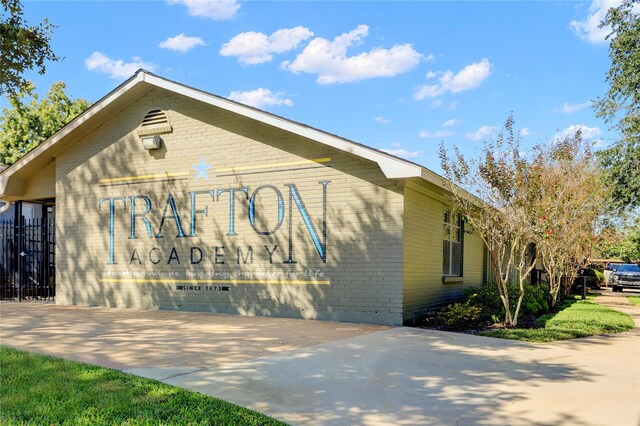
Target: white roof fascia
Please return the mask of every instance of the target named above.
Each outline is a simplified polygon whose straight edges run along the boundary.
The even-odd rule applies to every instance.
[[[443,177],[428,169],[422,167],[422,171],[420,175],[421,178],[435,185],[444,189],[445,188],[444,183],[444,179]]]
[[[220,98],[180,84],[169,81],[153,75],[141,73],[144,77],[144,81],[150,84],[185,96],[238,114],[286,131],[299,135],[353,155],[370,160],[378,164],[387,178],[400,179],[415,177],[421,177],[424,169],[420,166],[385,154],[380,152],[312,128],[301,125],[243,105]],[[442,186],[441,181],[437,186]]]

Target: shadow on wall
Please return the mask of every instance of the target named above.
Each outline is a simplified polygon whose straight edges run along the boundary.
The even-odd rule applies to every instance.
[[[57,281],[59,303],[125,307],[169,309],[385,323],[402,324],[402,212],[397,205],[399,190],[379,172],[374,178],[385,186],[370,185],[371,168],[352,168],[353,158],[336,153],[330,167],[299,168],[267,175],[251,174],[220,177],[211,175],[211,180],[194,179],[193,170],[188,177],[148,181],[99,183],[101,177],[141,175],[131,158],[137,156],[164,158],[162,166],[173,160],[171,150],[163,149],[161,153],[143,151],[135,133],[122,130],[119,134],[109,134],[110,139],[118,142],[87,150],[63,173],[58,173],[58,224]],[[269,275],[259,278],[269,284],[236,284],[227,282],[235,271],[252,273],[239,279],[257,277],[256,273],[272,272],[279,282],[288,271],[302,275],[288,279],[331,283],[277,285]],[[216,193],[212,202],[206,193],[196,195],[196,232],[192,237],[191,191],[221,190],[230,188],[248,188],[247,194],[236,191],[234,219],[236,236],[230,236],[230,192]],[[252,123],[242,126],[232,123],[227,130],[257,141],[261,130]],[[281,192],[282,211],[278,210],[278,200],[273,189],[264,190],[254,201],[255,214],[250,217],[249,198],[258,187],[267,183]],[[284,147],[295,151],[290,135],[278,131],[265,140],[272,149],[283,151],[276,141],[282,137]],[[322,234],[322,181],[327,181],[327,229],[326,242]],[[115,265],[111,265],[110,222],[110,198],[114,198],[113,248]],[[296,187],[301,204],[292,198],[288,184],[304,181]],[[135,238],[131,238],[131,203],[135,203]],[[366,194],[346,184],[355,180],[366,186]],[[152,206],[151,212],[145,216],[146,201],[141,196],[147,196]],[[170,193],[173,198],[180,227],[168,198]],[[275,230],[272,235],[259,235],[255,230]],[[310,159],[324,153],[319,146],[317,152],[303,157]],[[177,290],[178,285],[187,287],[197,285],[197,289]],[[326,263],[322,263],[322,250],[326,251]],[[308,212],[306,221],[301,203]],[[59,159],[57,166],[62,167],[64,159]],[[208,213],[197,212],[207,207]],[[104,199],[99,211],[99,199]]]

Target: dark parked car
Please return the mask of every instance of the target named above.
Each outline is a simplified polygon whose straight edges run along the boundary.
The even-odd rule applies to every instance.
[[[612,278],[613,292],[619,291],[620,292],[625,288],[635,288],[640,289],[640,266],[636,264],[622,264],[613,273]]]

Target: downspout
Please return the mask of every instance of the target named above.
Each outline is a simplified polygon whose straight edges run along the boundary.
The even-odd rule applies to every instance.
[[[1,214],[7,211],[11,207],[11,203],[9,202],[0,200],[0,214]]]

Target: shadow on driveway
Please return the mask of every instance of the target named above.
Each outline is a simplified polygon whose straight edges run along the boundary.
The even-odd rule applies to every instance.
[[[524,343],[474,336],[426,330],[397,328],[209,370],[168,378],[165,382],[216,396],[255,409],[296,424],[555,424],[597,424],[636,425],[638,421],[638,375],[633,379],[633,352],[624,359],[598,359],[590,350],[595,343],[586,339],[570,348]],[[609,362],[626,362],[627,369],[608,368]],[[607,397],[614,391],[626,396],[615,398]]]
[[[2,344],[121,369],[207,394],[254,409],[292,423],[316,425],[433,424],[547,425],[562,424],[636,426],[639,420],[640,382],[640,340],[637,328],[627,333],[543,344],[533,344],[432,330],[272,318],[173,312],[1,303],[0,307]]]
[[[229,363],[345,338],[389,328],[383,326],[275,318],[185,312],[68,306],[34,303],[1,302],[0,307],[0,343],[17,348],[118,369],[138,367],[182,367],[207,368]]]

